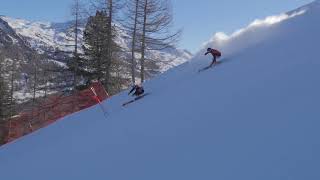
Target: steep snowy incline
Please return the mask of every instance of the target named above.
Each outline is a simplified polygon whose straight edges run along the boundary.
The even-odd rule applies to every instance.
[[[320,44],[320,25],[317,20],[320,15],[320,1],[311,4],[300,13],[301,9],[289,13],[298,13],[271,25],[256,29],[249,29],[253,37],[248,34],[248,30],[243,30],[247,37],[252,38],[268,33],[268,35],[240,50],[229,52],[227,46],[231,47],[233,43],[225,45],[227,57],[222,58],[222,63],[214,68],[198,74],[197,69],[209,64],[209,57],[200,56],[188,63],[182,65],[146,83],[146,90],[153,94],[122,109],[121,104],[128,98],[124,92],[104,103],[110,115],[105,119],[98,106],[67,117],[63,120],[47,128],[25,137],[18,141],[0,148],[0,160],[1,178],[10,180],[29,179],[38,180],[75,179],[79,180],[96,179],[131,180],[146,180],[181,179],[186,180],[205,179],[244,180],[281,180],[285,179],[296,180],[306,179],[311,180],[320,180],[320,143],[319,139],[320,115],[320,86],[319,82],[320,72],[319,50]]]

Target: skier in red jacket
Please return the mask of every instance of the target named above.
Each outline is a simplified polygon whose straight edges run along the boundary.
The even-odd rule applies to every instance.
[[[208,48],[206,53],[204,54],[206,55],[210,53],[211,53],[211,54],[213,57],[212,64],[211,62],[210,67],[214,65],[215,63],[216,65],[217,60],[216,62],[217,58],[221,57],[221,52],[215,49],[209,48]]]

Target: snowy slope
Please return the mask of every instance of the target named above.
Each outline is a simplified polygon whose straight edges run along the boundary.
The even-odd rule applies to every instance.
[[[29,42],[30,46],[36,50],[41,53],[45,52],[52,53],[56,50],[68,52],[72,52],[74,43],[73,38],[73,32],[71,28],[72,26],[72,21],[67,22],[63,23],[39,22],[33,22],[26,20],[13,18],[4,16],[0,16],[0,18],[6,21],[16,32],[18,34],[25,38]],[[191,58],[192,54],[186,50],[176,49],[170,50],[152,51],[147,54],[147,59],[160,59],[158,65],[160,68],[159,72],[163,72],[171,68],[181,64],[185,62]],[[124,30],[119,30],[119,34],[116,41],[120,47],[127,48],[130,46],[129,35]],[[80,33],[79,40],[82,41],[83,37],[82,33]],[[83,33],[84,29],[83,27],[78,29]]]
[[[26,179],[43,180],[70,179],[85,180],[89,179],[144,180],[182,179],[187,180],[203,179],[246,180],[281,180],[285,179],[296,180],[320,180],[320,143],[319,139],[320,115],[320,86],[319,82],[320,72],[320,62],[318,56],[320,44],[320,25],[317,20],[320,15],[320,1],[289,13],[288,17],[269,25],[265,25],[268,20],[262,20],[262,24],[256,28],[248,27],[234,39],[229,39],[223,45],[225,57],[216,68],[197,74],[198,69],[208,64],[210,60],[199,53],[196,58],[146,83],[146,89],[152,94],[124,109],[120,105],[128,99],[125,92],[104,103],[109,115],[106,120],[98,106],[67,117],[62,121],[13,143],[0,148],[0,160],[1,178],[11,180]],[[257,37],[259,40],[243,48],[239,45]]]

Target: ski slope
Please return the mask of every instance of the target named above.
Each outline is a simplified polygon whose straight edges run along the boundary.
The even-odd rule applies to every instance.
[[[320,180],[320,130],[320,85],[319,81],[320,71],[319,49],[320,45],[320,0],[294,11],[271,18],[277,20],[270,23],[270,17],[259,21],[255,26],[250,25],[230,36],[224,35],[220,39],[216,36],[204,47],[214,45],[220,47],[225,55],[220,64],[212,69],[199,73],[198,69],[210,63],[210,58],[203,56],[204,51],[199,52],[194,59],[161,75],[145,84],[145,89],[152,94],[124,108],[120,105],[129,99],[126,91],[103,103],[108,112],[106,119],[98,106],[83,111],[69,116],[49,127],[41,130],[0,148],[0,163],[1,179],[10,180],[30,179],[41,180],[74,179],[78,180],[99,179],[126,180],[155,180],[174,179],[193,180],[197,179],[242,180],[281,180],[285,179],[296,180]]]

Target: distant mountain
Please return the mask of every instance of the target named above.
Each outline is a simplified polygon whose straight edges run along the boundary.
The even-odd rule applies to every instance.
[[[14,33],[20,37],[26,40],[30,46],[32,48],[40,53],[46,53],[50,55],[54,59],[61,62],[65,62],[66,56],[72,52],[74,43],[73,39],[72,20],[64,23],[38,22],[34,22],[26,20],[21,19],[17,19],[5,16],[0,16],[0,20],[4,23],[6,28],[8,32]],[[161,59],[155,63],[159,67],[158,72],[163,72],[173,67],[183,63],[190,59],[192,56],[192,54],[186,50],[178,49],[172,48],[174,49],[167,49],[159,51],[151,51],[147,53],[147,59]],[[126,49],[130,46],[129,35],[124,31],[119,29],[119,33],[116,40],[119,46]],[[81,32],[80,38],[79,36],[80,41],[84,38]],[[79,29],[82,33],[84,30],[84,26]]]
[[[28,52],[32,50],[31,49],[27,42],[25,41],[23,37],[18,35],[14,29],[10,26],[8,22],[2,19],[0,15],[0,52],[4,53],[6,49],[7,50],[14,50],[16,53],[18,49],[20,53],[21,52],[24,51]]]
[[[4,55],[6,59],[6,62],[0,62],[2,66],[10,66],[13,62],[17,65],[14,75],[17,79],[14,92],[14,97],[19,101],[25,101],[32,96],[32,81],[25,82],[24,76],[32,74],[32,65],[29,61],[37,54],[43,55],[50,63],[50,67],[55,68],[66,67],[66,63],[72,54],[74,42],[73,37],[72,20],[64,23],[38,22],[34,22],[22,19],[17,19],[5,16],[0,16],[0,55]],[[186,50],[172,48],[168,49],[151,51],[146,52],[147,59],[155,60],[147,65],[153,68],[147,68],[146,76],[149,78],[153,77],[157,74],[164,72],[171,68],[179,65],[185,62],[191,58],[192,54]],[[129,52],[130,42],[130,36],[123,30],[119,27],[116,41],[118,45]],[[52,76],[51,79],[56,81],[51,85],[59,87],[59,83],[63,83],[58,80],[57,74]],[[83,37],[84,25],[79,29],[81,33],[78,40],[82,41]],[[40,92],[36,96],[42,96]],[[124,55],[129,57],[130,53]],[[79,47],[81,53],[82,49],[83,48]],[[43,87],[46,84],[42,84]],[[44,91],[42,94],[46,94]]]

